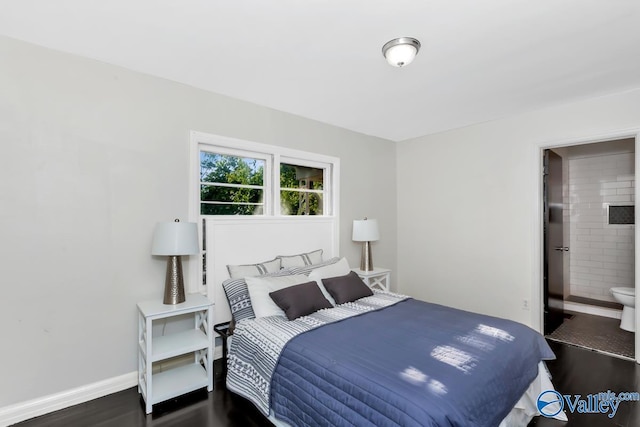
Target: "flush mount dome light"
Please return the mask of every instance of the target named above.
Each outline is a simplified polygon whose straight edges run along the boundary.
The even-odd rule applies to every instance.
[[[395,67],[402,67],[411,63],[417,54],[421,46],[420,42],[417,39],[409,37],[403,37],[394,39],[386,43],[382,48],[382,53],[389,64]]]

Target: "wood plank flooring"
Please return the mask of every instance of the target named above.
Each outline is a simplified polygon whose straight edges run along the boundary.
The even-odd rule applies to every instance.
[[[85,427],[89,426],[114,427],[164,427],[181,426],[254,427],[272,425],[250,403],[226,390],[221,377],[217,376],[214,392],[196,392],[168,403],[154,406],[154,413],[146,416],[137,389],[133,388],[24,422],[15,425],[21,427]],[[585,395],[609,390],[617,392],[640,390],[640,367],[633,362],[556,342],[549,342],[558,359],[547,363],[557,390],[562,394],[578,394]],[[631,427],[640,426],[640,402],[626,402],[621,404],[615,417],[610,419],[600,414],[568,414],[569,422],[565,423],[541,417],[535,417],[528,427]],[[222,372],[218,360],[215,372]]]
[[[552,377],[552,381],[557,391],[564,395],[567,394],[574,395],[578,394],[584,396],[610,390],[616,392],[632,392],[639,391],[640,381],[640,367],[635,362],[603,354],[593,351],[553,341],[548,342],[557,356],[557,360],[546,362]],[[528,425],[539,427],[635,427],[640,426],[640,402],[622,402],[615,416],[611,419],[602,414],[584,414],[567,412],[569,420],[567,423],[543,417],[537,417]]]
[[[21,427],[169,427],[177,426],[186,427],[259,427],[272,425],[253,405],[246,400],[226,390],[222,376],[222,365],[220,359],[215,362],[214,368],[215,376],[213,392],[207,393],[205,389],[154,406],[154,413],[145,415],[143,402],[135,387],[14,425]]]

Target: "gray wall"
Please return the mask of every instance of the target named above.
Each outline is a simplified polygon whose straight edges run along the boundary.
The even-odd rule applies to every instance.
[[[540,200],[538,168],[541,146],[560,145],[574,141],[598,140],[603,135],[625,132],[636,132],[640,127],[640,89],[619,94],[585,100],[399,143],[397,148],[398,192],[398,257],[399,291],[424,299],[469,310],[508,318],[538,327],[541,312],[536,303],[542,293],[536,277],[540,275],[537,262],[540,236],[535,231],[541,214],[536,203]],[[522,307],[525,299],[531,303],[529,310]]]
[[[351,241],[351,220],[367,216],[379,219],[382,240],[375,243],[375,264],[396,269],[396,188],[395,147],[393,143],[83,58],[69,55],[0,37],[0,215],[2,298],[0,322],[4,345],[0,367],[0,407],[77,387],[137,370],[136,336],[137,332],[136,301],[162,297],[165,261],[150,257],[151,236],[155,222],[187,217],[189,131],[194,130],[336,156],[341,159],[341,251],[353,266],[358,266],[360,246]]]

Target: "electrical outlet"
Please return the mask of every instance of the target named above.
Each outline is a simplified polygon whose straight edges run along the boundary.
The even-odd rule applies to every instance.
[[[522,302],[522,309],[528,311],[530,307],[529,306],[529,300],[527,299],[523,299]]]

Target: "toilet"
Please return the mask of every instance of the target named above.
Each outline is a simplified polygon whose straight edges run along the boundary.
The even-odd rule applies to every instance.
[[[620,328],[630,332],[635,332],[635,288],[623,287],[614,287],[610,289],[610,291],[616,301],[623,305]]]

